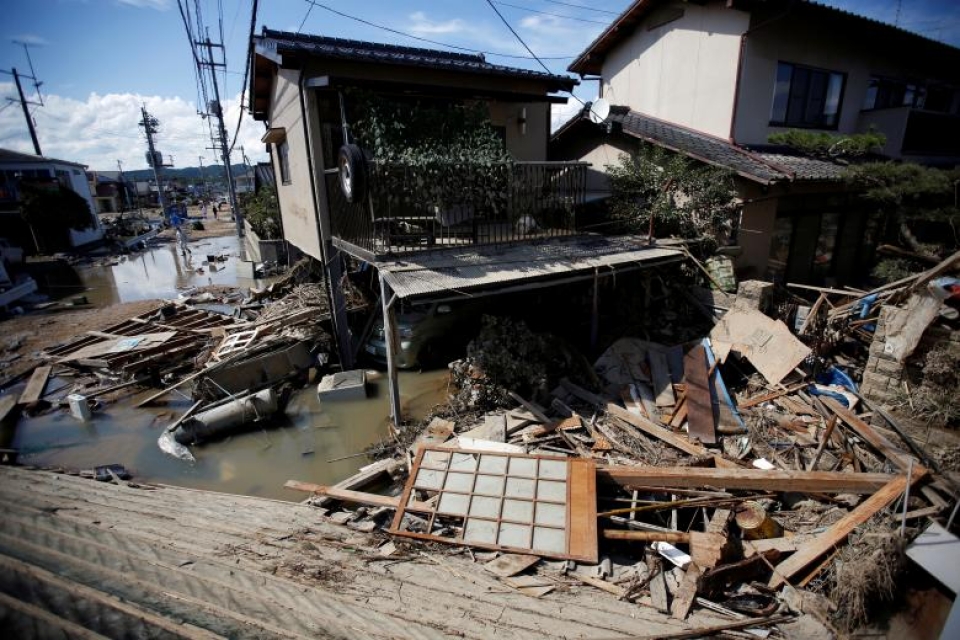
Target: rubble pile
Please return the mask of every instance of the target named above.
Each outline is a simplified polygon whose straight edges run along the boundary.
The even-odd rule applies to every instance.
[[[766,305],[790,324],[759,311],[769,299],[758,287],[746,286],[707,335],[676,346],[627,337],[615,342],[595,361],[592,376],[551,380],[540,338],[511,325],[487,325],[466,359],[450,365],[459,393],[420,431],[400,435],[402,452],[331,488],[293,481],[286,486],[316,493],[333,518],[354,528],[468,548],[477,562],[505,564],[508,570],[491,569],[507,587],[537,598],[578,583],[684,620],[693,608],[704,608],[748,627],[767,627],[805,613],[813,616],[827,635],[844,633],[865,623],[896,594],[908,545],[931,521],[953,527],[960,483],[939,461],[945,457],[924,447],[913,425],[891,414],[890,396],[869,397],[877,361],[905,364],[930,331],[951,330],[951,281],[941,279],[955,261],[890,287],[871,292],[820,289],[812,305],[783,292],[787,305]],[[397,479],[392,496],[361,491],[387,468]],[[365,504],[356,511],[336,504]],[[928,361],[944,357],[932,348]],[[946,376],[944,366],[927,375]]]

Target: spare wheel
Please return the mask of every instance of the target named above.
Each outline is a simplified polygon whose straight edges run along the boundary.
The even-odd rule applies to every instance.
[[[366,194],[366,169],[364,156],[360,147],[354,144],[346,144],[340,147],[338,158],[338,171],[341,190],[347,201],[351,203],[357,203],[362,201]]]

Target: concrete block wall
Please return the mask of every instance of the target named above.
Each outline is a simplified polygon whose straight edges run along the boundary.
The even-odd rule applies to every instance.
[[[885,342],[885,328],[888,320],[902,310],[891,306],[884,306],[881,310],[861,383],[861,393],[870,400],[887,405],[894,404],[902,394],[903,387],[904,365],[898,363],[894,357],[884,352]]]
[[[861,384],[861,392],[866,398],[889,406],[903,400],[906,393],[903,381],[907,380],[910,388],[915,388],[922,378],[922,370],[913,363],[919,363],[928,351],[939,345],[948,345],[949,353],[960,362],[960,331],[935,326],[927,329],[914,353],[902,364],[897,362],[894,357],[885,353],[885,328],[887,323],[894,315],[906,311],[892,306],[884,306],[881,310],[874,338],[869,350],[869,355]]]

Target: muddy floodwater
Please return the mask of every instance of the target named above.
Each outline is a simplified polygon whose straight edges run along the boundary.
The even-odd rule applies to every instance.
[[[141,409],[130,408],[153,391],[130,396],[95,413],[89,422],[80,422],[64,410],[32,418],[24,416],[20,421],[12,445],[20,451],[21,464],[80,470],[115,462],[126,466],[138,480],[280,499],[301,500],[305,495],[282,488],[287,479],[296,479],[319,484],[331,484],[347,478],[370,461],[364,457],[352,457],[333,462],[327,462],[360,452],[366,447],[388,437],[387,426],[388,403],[385,379],[373,372],[369,386],[371,395],[367,400],[320,402],[312,385],[294,394],[284,414],[260,429],[190,448],[197,461],[190,464],[163,454],[156,444],[165,427],[190,406],[191,400],[177,395],[164,405]],[[405,417],[420,418],[446,396],[448,371],[440,370],[422,373],[404,372],[399,375]],[[56,389],[66,381],[51,380],[47,389]]]
[[[109,266],[90,265],[77,270],[85,289],[84,294],[91,303],[99,306],[145,299],[176,297],[178,291],[198,286],[215,285],[246,287],[263,287],[266,281],[249,278],[249,269],[242,261],[242,242],[235,235],[202,239],[189,243],[190,253],[184,259],[174,242],[161,242],[142,252],[110,259],[101,259],[100,262],[117,262]],[[228,258],[211,266],[207,262],[207,255]]]
[[[35,417],[22,416],[15,431],[0,434],[0,446],[18,448],[22,464],[80,470],[116,463],[126,466],[138,480],[297,501],[305,495],[282,488],[289,478],[326,485],[339,482],[370,462],[366,457],[353,455],[388,437],[388,405],[385,379],[374,371],[368,378],[369,399],[359,401],[319,402],[314,384],[294,394],[283,414],[262,427],[218,441],[190,448],[197,461],[190,464],[166,455],[158,448],[157,438],[193,401],[174,392],[156,406],[134,409],[135,403],[156,390],[147,390],[105,405],[87,422],[78,421],[66,410],[57,410]],[[270,280],[253,280],[242,262],[242,243],[234,236],[204,238],[190,243],[191,254],[184,258],[174,243],[159,243],[145,251],[116,258],[99,258],[97,264],[78,269],[87,299],[96,306],[158,298],[175,299],[182,290],[210,284],[244,288],[265,286]],[[446,369],[425,373],[403,372],[399,376],[404,414],[407,419],[418,419],[446,397],[448,373]],[[48,399],[55,402],[68,392],[69,380],[53,378],[47,385]],[[227,256],[211,269],[206,256]],[[11,388],[7,393],[20,394],[23,384]]]

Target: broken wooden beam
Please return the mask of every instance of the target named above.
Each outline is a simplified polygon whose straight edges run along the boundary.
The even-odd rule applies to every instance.
[[[632,640],[679,640],[701,638],[725,631],[756,627],[768,626],[792,620],[794,616],[786,615],[779,615],[765,618],[751,618],[743,620],[671,633],[642,636],[637,636]]]
[[[293,480],[289,480],[284,484],[285,488],[314,493],[345,502],[350,502],[364,505],[397,509],[400,504],[400,498],[396,497],[337,488],[330,486],[321,485]],[[431,511],[430,507],[424,503],[415,501],[405,508],[409,511]]]
[[[857,526],[861,525],[902,495],[908,484],[907,475],[895,478],[830,527],[827,531],[802,545],[791,557],[777,565],[773,576],[768,583],[771,588],[777,588],[801,572],[835,547],[844,543],[849,535]],[[923,477],[925,472],[913,473],[914,482]]]
[[[700,457],[705,456],[712,457],[718,467],[741,468],[740,466],[718,455],[714,455],[704,447],[696,443],[692,443],[684,437],[674,433],[640,416],[634,414],[614,403],[610,402],[598,395],[584,389],[566,379],[560,381],[561,386],[576,397],[597,407],[650,435],[680,450],[692,455]]]
[[[669,487],[692,488],[710,486],[726,489],[826,493],[847,493],[870,494],[886,486],[893,479],[889,474],[749,469],[745,468],[729,469],[694,467],[651,467],[612,466],[597,468],[597,480],[624,486]]]
[[[738,404],[739,409],[746,409],[795,392],[809,386],[809,382],[803,382],[782,389],[754,396]]]
[[[667,531],[663,532],[655,531],[641,531],[610,529],[606,529],[602,531],[602,537],[606,539],[634,542],[668,542],[672,544],[690,544],[691,534],[683,531]]]
[[[909,455],[897,447],[885,437],[834,399],[826,396],[822,398],[823,403],[860,437],[869,443],[885,457],[903,471],[907,471],[911,463]],[[925,473],[927,469],[914,465],[921,473]]]

